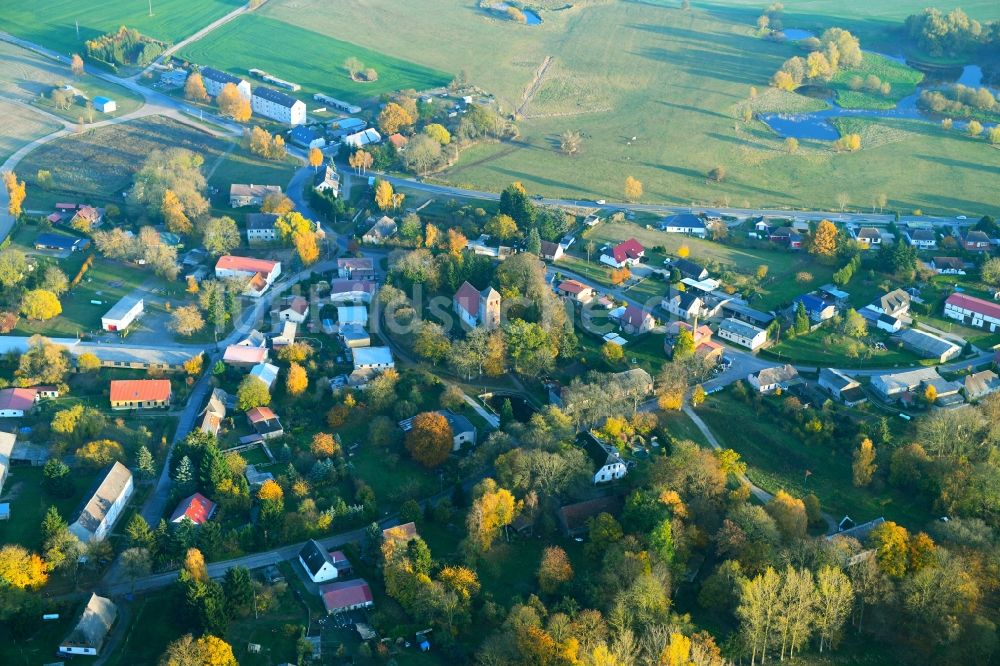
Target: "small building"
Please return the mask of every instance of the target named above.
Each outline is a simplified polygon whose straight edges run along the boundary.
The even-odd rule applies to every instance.
[[[799,303],[801,303],[810,320],[815,323],[820,323],[828,320],[832,318],[836,315],[836,309],[835,305],[814,294],[804,294],[794,298],[792,302],[792,314],[796,311]]]
[[[330,290],[330,301],[333,303],[360,303],[369,304],[374,296],[376,289],[376,284],[372,281],[363,280],[341,279],[339,278],[331,281]]]
[[[693,291],[679,291],[671,296],[664,297],[661,303],[661,307],[670,313],[684,320],[688,321],[706,314],[705,302],[697,292]]]
[[[51,233],[41,233],[36,238],[34,244],[35,249],[62,252],[74,252],[84,250],[90,246],[90,242],[88,239],[78,238],[61,234]]]
[[[339,336],[345,347],[353,349],[371,346],[371,339],[370,335],[364,327],[356,324],[347,324],[339,327]]]
[[[227,405],[229,397],[225,390],[218,388],[214,388],[209,398],[206,406],[200,414],[202,421],[199,429],[203,432],[210,435],[217,436],[227,412]]]
[[[16,434],[0,431],[0,495],[2,495],[3,488],[9,472],[10,464],[10,459],[16,440]]]
[[[876,326],[879,330],[883,330],[891,334],[900,331],[903,324],[902,320],[887,314],[879,314],[876,320]]]
[[[74,628],[60,644],[58,650],[60,654],[69,656],[76,655],[97,656],[100,652],[109,633],[117,618],[117,609],[114,603],[109,599],[92,593],[84,607]]]
[[[419,536],[414,522],[406,523],[383,529],[382,534],[383,541],[389,540],[396,541],[406,544]]]
[[[339,197],[340,191],[340,177],[334,166],[328,164],[319,169],[315,174],[313,183],[314,189],[320,192],[329,192],[334,198]]]
[[[346,136],[341,139],[342,144],[355,149],[362,148],[367,145],[381,143],[382,137],[378,131],[373,128],[369,128]]]
[[[230,185],[230,207],[235,208],[250,206],[260,207],[263,203],[264,199],[270,194],[278,194],[282,193],[282,188],[278,185],[243,184],[235,183]]]
[[[208,95],[212,97],[217,97],[225,85],[231,83],[236,86],[241,95],[247,100],[251,100],[251,84],[246,80],[210,67],[204,67],[199,70]]]
[[[347,279],[360,280],[373,280],[375,277],[375,270],[373,258],[368,257],[360,257],[356,258],[337,258],[338,277]]]
[[[227,346],[222,359],[225,364],[235,367],[239,367],[250,368],[259,364],[267,363],[269,356],[268,348],[235,344]]]
[[[966,263],[957,257],[933,257],[928,264],[930,268],[939,274],[962,275],[966,275]]]
[[[353,351],[353,359],[355,371],[375,371],[380,372],[387,369],[394,368],[394,363],[391,351],[389,347],[379,346],[381,347],[374,347],[358,348]]]
[[[117,109],[117,103],[112,99],[101,96],[95,96],[92,100],[93,108],[97,111],[103,113],[114,113]]]
[[[784,390],[795,384],[801,383],[801,379],[798,374],[798,372],[790,363],[783,366],[776,366],[762,369],[755,373],[748,374],[748,381],[751,386],[760,393],[768,393],[780,389]]]
[[[656,325],[656,321],[650,313],[642,308],[635,305],[630,304],[625,309],[620,318],[620,324],[623,331],[635,335],[646,333],[653,329]]]
[[[171,384],[169,379],[143,379],[141,380],[111,380],[110,385],[110,400],[111,408],[115,410],[137,410],[147,408],[169,408],[171,397]]]
[[[130,295],[125,295],[102,317],[101,321],[103,330],[113,332],[118,332],[126,330],[144,310],[144,302],[142,298]]]
[[[69,526],[69,531],[84,543],[104,540],[121,514],[132,494],[134,488],[132,475],[128,468],[116,461],[101,480],[93,493],[75,519]]]
[[[934,229],[927,229],[922,228],[904,232],[904,237],[909,244],[919,250],[929,250],[937,247],[937,237]]]
[[[282,92],[262,86],[258,86],[253,89],[251,97],[251,106],[253,113],[267,118],[293,126],[304,124],[307,118],[306,106],[302,101]]]
[[[256,377],[266,385],[269,391],[271,391],[278,376],[279,368],[276,366],[266,362],[262,362],[253,366],[250,371],[249,375]]]
[[[1000,304],[989,301],[962,293],[953,293],[946,299],[943,312],[944,316],[968,326],[987,330],[992,333],[1000,329]]]
[[[925,331],[910,328],[900,332],[897,336],[904,348],[924,358],[935,359],[940,364],[958,356],[961,352],[961,347],[949,341]]]
[[[496,328],[500,325],[501,317],[501,297],[498,291],[490,286],[480,292],[468,282],[464,281],[456,292],[453,299],[453,310],[466,325],[472,328],[482,325],[491,330]]]
[[[571,538],[580,536],[589,532],[590,521],[605,512],[613,517],[620,515],[624,505],[622,498],[614,494],[560,507],[557,513],[558,519],[563,532],[566,536]]]
[[[587,432],[584,436],[584,449],[591,459],[594,472],[593,477],[593,484],[597,484],[609,482],[623,478],[627,473],[627,467],[615,448],[605,444]]]
[[[665,217],[660,225],[660,229],[667,233],[679,233],[704,237],[707,235],[707,228],[703,219],[691,213],[680,213]]]
[[[362,237],[362,242],[367,245],[381,245],[397,233],[397,224],[393,219],[387,216],[381,216],[373,225]]]
[[[915,390],[923,383],[941,379],[935,368],[920,368],[913,370],[896,373],[889,373],[873,376],[871,380],[871,387],[884,398],[891,399],[896,399]]]
[[[1000,377],[994,372],[989,369],[970,374],[965,377],[963,383],[963,390],[966,400],[970,402],[976,401],[988,395],[1000,390]]]
[[[558,243],[543,240],[540,245],[541,251],[541,259],[548,261],[556,261],[562,258],[564,254],[564,249],[562,245]]]
[[[280,262],[262,259],[229,255],[219,256],[215,269],[216,278],[242,278],[247,279],[247,285],[244,293],[252,297],[260,297],[273,283],[281,273],[281,266]]]
[[[754,352],[767,342],[767,331],[749,323],[732,318],[726,318],[720,324],[718,330],[718,337],[749,349]]]
[[[263,406],[259,406],[252,409],[247,412],[247,419],[258,435],[265,440],[279,437],[284,434],[280,421],[273,411],[269,407]]]
[[[820,287],[818,290],[826,298],[832,299],[835,304],[839,307],[843,307],[847,304],[850,294],[832,284],[827,284]]]
[[[350,566],[342,552],[338,551],[332,553],[315,540],[311,539],[305,543],[298,556],[299,561],[311,579],[315,583],[321,583],[338,578],[345,568],[349,570]],[[333,554],[340,555],[340,565],[338,568],[338,561]]]
[[[38,400],[38,395],[36,390],[31,388],[8,388],[4,389],[0,389],[0,418],[18,418],[22,417],[33,409]]]
[[[784,226],[768,232],[768,237],[771,242],[782,245],[794,250],[798,250],[802,248],[803,242],[802,236],[795,230],[788,226]]]
[[[862,227],[857,233],[856,238],[857,242],[866,249],[870,249],[874,247],[879,247],[882,243],[882,235],[880,231],[873,227]]]
[[[324,585],[319,588],[319,593],[328,614],[334,614],[354,610],[371,608],[373,604],[373,597],[369,585],[362,579],[351,580]]]
[[[342,326],[349,325],[367,326],[368,320],[368,308],[361,306],[341,306],[337,308],[338,324]]]
[[[280,216],[270,213],[251,213],[246,216],[245,221],[246,232],[248,243],[252,245],[262,243],[276,242],[278,239],[278,233],[275,225]]]
[[[965,250],[969,252],[988,252],[991,247],[991,241],[989,236],[984,232],[976,230],[968,230],[962,239],[962,245]]]
[[[271,338],[271,345],[276,350],[295,343],[299,324],[293,321],[287,320],[281,322],[280,331]]]
[[[585,304],[591,302],[595,296],[594,289],[576,280],[564,280],[557,285],[556,289],[556,293],[560,296],[568,299],[572,301]]]
[[[709,276],[709,271],[702,266],[694,262],[687,259],[677,259],[670,262],[670,267],[678,270],[683,277],[690,278],[697,281],[706,280]]]
[[[180,502],[171,516],[170,523],[180,523],[184,521],[188,521],[195,525],[200,525],[210,520],[214,515],[217,508],[216,504],[201,494],[196,492]]]
[[[832,396],[838,399],[848,406],[854,406],[865,401],[866,397],[859,382],[838,370],[830,368],[821,368],[819,374],[818,385],[829,392]]]
[[[408,143],[408,138],[397,132],[388,136],[387,141],[398,151],[404,150]]]
[[[610,253],[602,254],[600,258],[600,262],[618,269],[628,266],[633,266],[638,265],[645,254],[645,249],[635,238],[630,238],[611,248]]]
[[[70,225],[77,224],[83,225],[88,229],[93,229],[100,226],[103,221],[104,209],[99,208],[87,205],[81,205],[76,211],[70,221]]]
[[[284,308],[278,312],[280,321],[291,321],[300,324],[306,320],[309,312],[309,303],[303,296],[293,296],[287,300]]]
[[[289,132],[289,141],[293,144],[306,149],[319,148],[325,147],[326,143],[326,139],[312,127],[304,125],[298,125]]]

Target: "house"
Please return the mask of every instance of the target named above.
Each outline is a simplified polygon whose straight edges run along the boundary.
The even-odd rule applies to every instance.
[[[678,270],[683,277],[690,278],[697,281],[706,280],[709,276],[709,272],[705,268],[694,262],[687,259],[677,259],[671,262],[670,267]]]
[[[434,412],[446,418],[452,433],[453,443],[453,451],[459,451],[463,444],[475,444],[477,437],[477,429],[468,418],[460,414],[445,409]],[[397,424],[404,433],[411,431],[413,427],[413,422],[415,417],[412,417],[401,421]]]
[[[358,149],[370,144],[376,144],[381,142],[382,138],[378,131],[373,128],[369,128],[346,136],[341,139],[341,143],[351,148]]]
[[[655,327],[657,322],[649,312],[638,306],[629,304],[625,309],[620,318],[620,324],[624,332],[636,335],[645,333],[651,330]]]
[[[383,529],[382,534],[383,541],[391,540],[400,542],[403,544],[407,544],[412,540],[419,536],[414,522],[406,523]]]
[[[41,233],[36,238],[34,244],[35,249],[40,250],[48,250],[60,252],[74,252],[87,249],[90,245],[90,240],[52,233]]]
[[[373,606],[373,597],[369,585],[362,579],[351,580],[324,585],[319,588],[319,593],[328,614],[334,614],[354,610],[370,608]]]
[[[541,251],[541,259],[548,261],[556,261],[563,257],[564,249],[561,244],[543,240],[540,245]]]
[[[604,512],[614,517],[620,515],[624,505],[622,498],[614,494],[560,507],[557,513],[557,517],[564,534],[568,537],[572,538],[580,536],[589,532],[589,521]]]
[[[230,207],[235,208],[250,206],[254,206],[258,207],[262,205],[265,198],[271,194],[279,194],[283,191],[280,185],[241,184],[235,183],[230,185]]]
[[[965,400],[960,393],[963,388],[963,384],[957,381],[948,381],[940,377],[936,379],[924,382],[922,386],[922,391],[926,393],[929,387],[933,387],[936,396],[935,401],[935,405],[942,407],[953,407],[964,404]]]
[[[397,233],[397,224],[393,219],[387,216],[383,216],[373,224],[373,225],[362,237],[362,243],[369,245],[380,245]]]
[[[615,268],[622,268],[626,266],[634,266],[638,264],[645,253],[645,249],[635,238],[630,238],[611,248],[610,254],[602,254],[600,258],[600,262]]]
[[[132,475],[128,468],[116,461],[102,479],[76,518],[69,526],[69,531],[79,538],[81,542],[100,541],[106,537],[119,517],[132,494],[134,488]]]
[[[695,354],[701,357],[707,362],[716,363],[722,358],[724,351],[724,346],[712,340],[712,330],[706,325],[700,325],[696,328],[687,322],[680,321],[671,323],[664,340],[664,352],[672,357],[674,346],[681,330],[686,330],[692,334],[695,347]]]
[[[559,283],[556,288],[556,293],[560,296],[572,301],[585,304],[590,302],[594,299],[595,295],[594,289],[578,281],[570,279],[571,280],[565,280]]]
[[[263,406],[259,406],[250,410],[246,413],[248,421],[257,433],[264,439],[269,439],[279,437],[284,434],[280,421],[273,411],[269,407]]]
[[[305,543],[298,556],[299,561],[313,582],[320,583],[335,579],[343,575],[351,569],[350,563],[341,551],[329,551],[318,542],[311,539]]]
[[[219,256],[215,269],[216,278],[247,278],[247,285],[244,293],[253,297],[260,297],[270,287],[281,272],[281,266],[280,262],[262,259],[229,255]]]
[[[842,307],[846,305],[849,298],[850,294],[838,288],[832,284],[827,284],[820,287],[818,290],[826,298],[832,299],[838,307]]]
[[[453,310],[466,325],[472,328],[482,325],[488,329],[494,329],[499,326],[501,318],[501,296],[495,289],[490,286],[481,291],[475,289],[469,282],[465,281],[456,292],[453,298]]]
[[[110,385],[110,400],[111,408],[115,410],[151,408],[169,408],[171,397],[171,387],[170,380],[164,379],[144,379],[140,380],[111,380]]]
[[[32,388],[7,388],[0,390],[0,418],[18,418],[22,417],[33,409],[38,400],[38,395],[36,390]]]
[[[585,452],[589,455],[593,464],[593,484],[605,483],[623,478],[627,473],[626,465],[615,448],[601,442],[590,433],[583,435]]]
[[[762,369],[755,373],[748,374],[748,381],[751,386],[760,393],[768,393],[780,389],[787,389],[790,385],[801,383],[801,380],[796,369],[790,363],[783,366],[776,366]]]
[[[1000,305],[986,300],[961,293],[953,293],[946,299],[943,312],[944,316],[957,321],[965,325],[994,332],[1000,329]]]
[[[962,260],[956,257],[934,257],[928,264],[930,268],[939,274],[966,275],[966,265]]]
[[[876,320],[876,325],[877,329],[886,331],[891,334],[900,331],[903,324],[902,320],[887,314],[879,314]]]
[[[306,107],[303,102],[287,94],[267,87],[258,86],[253,89],[251,97],[251,107],[254,114],[293,126],[304,124],[307,118]]]
[[[408,143],[408,138],[404,136],[397,132],[390,135],[387,139],[392,146],[398,151],[402,151]]]
[[[202,77],[206,92],[212,97],[217,97],[225,85],[229,83],[234,84],[245,99],[251,100],[251,84],[246,80],[210,67],[204,67],[199,70]]]
[[[911,328],[901,332],[896,336],[901,342],[904,348],[924,358],[934,359],[941,364],[958,356],[962,350],[960,346],[928,332]]]
[[[668,233],[680,233],[704,237],[707,235],[707,228],[705,222],[699,217],[691,213],[680,213],[665,217],[659,226],[661,230]]]
[[[92,100],[93,108],[97,111],[103,113],[114,113],[117,109],[117,105],[114,100],[103,96],[95,96]]]
[[[962,245],[965,250],[971,252],[982,252],[989,251],[991,244],[990,238],[985,232],[974,230],[968,230],[962,240]]]
[[[721,310],[724,316],[749,323],[760,328],[765,328],[771,324],[775,318],[774,314],[763,312],[749,307],[735,299],[722,303]]]
[[[985,370],[967,375],[964,379],[964,384],[963,389],[966,400],[971,402],[978,400],[985,396],[1000,390],[1000,378],[996,373],[991,370]]]
[[[249,374],[256,377],[260,380],[267,386],[269,391],[272,389],[274,384],[277,379],[279,368],[276,366],[266,362],[261,362],[252,367]]]
[[[330,292],[330,301],[333,303],[370,303],[376,290],[376,285],[373,281],[345,279],[336,279],[331,281]]]
[[[339,336],[345,347],[352,349],[371,346],[371,340],[370,335],[363,326],[352,324],[339,326]]]
[[[909,244],[919,250],[929,250],[937,247],[937,236],[933,229],[915,229],[915,230],[904,232],[904,237]]]
[[[833,396],[849,406],[853,406],[865,402],[866,398],[859,382],[836,369],[826,368],[821,368],[819,374],[818,385],[829,392]]]
[[[301,296],[293,296],[287,300],[284,308],[278,312],[280,321],[290,321],[301,324],[306,320],[309,312],[309,305],[307,299]]]
[[[292,129],[289,133],[289,141],[293,144],[299,146],[308,150],[314,148],[322,148],[326,146],[326,140],[317,130],[312,127],[300,124]]]
[[[332,165],[325,165],[315,173],[313,185],[315,190],[321,192],[329,192],[334,198],[339,197],[340,191],[340,178],[338,173]]]
[[[689,320],[705,315],[705,304],[702,298],[696,293],[692,291],[679,291],[672,296],[666,297],[662,300],[661,305],[665,310],[672,314],[685,320]]]
[[[274,242],[278,240],[278,233],[275,224],[280,216],[270,213],[251,213],[246,216],[245,221],[247,239],[249,244],[253,244]]]
[[[235,344],[227,346],[222,360],[226,364],[235,367],[251,367],[268,362],[269,354],[267,348]]]
[[[0,431],[0,495],[2,495],[3,488],[7,478],[10,466],[10,459],[16,440],[16,434]]]
[[[79,342],[68,347],[70,354],[78,359],[82,354],[92,354],[98,358],[102,367],[150,370],[160,370],[174,372],[184,371],[184,365],[194,358],[202,355],[202,351],[157,348],[134,345],[114,345]]]
[[[856,526],[849,516],[845,516],[840,522],[838,526],[838,532],[825,536],[826,540],[831,541],[838,538],[851,538],[863,543],[866,541],[874,529],[885,523],[885,517],[880,517],[868,522]]]
[[[217,437],[222,422],[226,416],[229,397],[225,390],[218,388],[214,388],[209,398],[205,407],[199,415],[203,418],[199,429],[203,432]]]
[[[883,295],[876,301],[868,305],[867,308],[881,314],[887,314],[897,318],[903,317],[908,315],[911,303],[911,297],[909,293],[903,289],[898,288]]]
[[[835,305],[814,294],[804,294],[794,298],[792,302],[792,313],[794,314],[797,310],[799,302],[801,303],[811,321],[815,323],[826,321],[834,317],[836,313],[836,309]]]
[[[856,241],[866,249],[879,246],[882,244],[882,236],[880,231],[873,227],[863,227],[856,233]]]
[[[353,350],[353,360],[355,372],[362,371],[375,371],[376,373],[387,369],[394,368],[394,363],[391,351],[389,347],[367,347]]]
[[[373,259],[365,257],[359,258],[337,258],[338,273],[338,277],[342,278],[358,280],[370,280],[375,278],[375,271]]]
[[[76,211],[70,221],[70,225],[84,225],[85,228],[92,229],[100,226],[103,221],[104,210],[102,209],[87,205],[82,205]]]
[[[797,231],[787,226],[783,226],[769,232],[768,237],[771,242],[785,246],[791,249],[801,249],[803,244],[803,238]]]
[[[142,298],[131,295],[125,295],[101,318],[102,330],[113,332],[118,332],[126,330],[144,310],[144,302]]]
[[[59,645],[58,652],[66,656],[79,655],[94,656],[98,655],[109,633],[117,618],[117,609],[114,603],[109,599],[92,593],[84,607],[78,620],[73,629]]]
[[[746,322],[729,317],[723,320],[720,324],[718,330],[718,337],[754,351],[760,348],[767,340],[767,331]]]
[[[200,525],[211,519],[215,513],[217,508],[216,504],[201,494],[196,492],[180,502],[171,516],[170,523],[180,523],[186,520],[195,525]]]
[[[367,326],[368,320],[368,309],[362,306],[341,306],[337,308],[338,323],[342,326],[349,325]]]
[[[872,376],[871,381],[871,387],[885,399],[895,399],[914,391],[923,383],[938,380],[940,376],[934,368],[922,368],[908,371]]]
[[[274,349],[278,349],[290,345],[294,343],[297,335],[298,326],[297,322],[286,320],[281,323],[280,331],[271,338],[271,344]]]

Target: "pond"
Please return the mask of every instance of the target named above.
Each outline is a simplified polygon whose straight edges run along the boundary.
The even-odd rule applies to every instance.
[[[807,30],[797,29],[784,29],[782,33],[786,41],[799,41],[811,38],[817,36],[812,32]]]
[[[525,23],[528,25],[537,25],[542,23],[542,20],[540,16],[536,11],[523,7],[519,7],[526,19]],[[505,2],[502,2],[492,5],[492,9],[499,12],[505,12],[511,5]]]
[[[537,410],[528,402],[524,398],[514,395],[496,394],[492,394],[486,399],[486,403],[498,414],[500,414],[505,401],[510,401],[514,417],[518,422],[527,422]]]

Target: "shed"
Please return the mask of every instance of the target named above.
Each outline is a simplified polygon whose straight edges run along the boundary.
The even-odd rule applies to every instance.
[[[117,103],[112,99],[101,96],[95,96],[92,101],[94,109],[102,113],[111,113],[117,111]]]

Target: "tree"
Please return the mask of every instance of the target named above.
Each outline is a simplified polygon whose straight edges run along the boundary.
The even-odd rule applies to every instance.
[[[615,364],[621,362],[625,356],[621,345],[609,341],[602,346],[601,350],[603,358],[610,364]]]
[[[567,155],[576,155],[580,150],[582,141],[580,133],[576,131],[566,130],[560,136],[560,151]]]
[[[484,230],[486,233],[496,237],[501,241],[505,241],[511,239],[517,234],[518,228],[516,222],[508,215],[501,213],[490,219],[485,225]]]
[[[876,550],[876,559],[882,571],[893,578],[902,578],[906,572],[908,561],[908,549],[909,535],[906,529],[891,521],[887,521],[873,529],[869,538],[871,543]]]
[[[790,154],[797,154],[799,147],[799,142],[796,138],[792,137],[787,137],[784,143],[786,152]]]
[[[574,572],[569,558],[564,550],[557,546],[545,548],[538,571],[539,586],[546,594],[553,594],[562,586],[573,578]]]
[[[867,333],[867,320],[853,308],[849,308],[845,314],[843,324],[843,328],[844,334],[854,338],[863,338]]]
[[[779,490],[765,508],[767,512],[773,519],[784,537],[789,540],[801,539],[805,537],[808,522],[804,502],[792,496],[783,490]]]
[[[71,71],[74,77],[78,78],[84,74],[84,62],[82,58],[79,54],[73,54],[71,58]]]
[[[348,163],[352,168],[356,169],[359,175],[363,173],[372,166],[374,159],[371,154],[363,150],[359,149],[352,154],[348,159]]]
[[[77,369],[81,372],[86,373],[97,372],[101,366],[101,361],[94,353],[87,352],[77,356]]]
[[[922,396],[925,403],[929,406],[933,405],[936,402],[938,395],[936,387],[932,384],[928,384]]]
[[[704,402],[707,396],[706,392],[700,383],[694,387],[692,392],[691,399],[692,407],[697,407]]]
[[[195,482],[193,466],[191,459],[188,455],[184,455],[180,460],[173,477],[182,495],[187,494],[192,490]]]
[[[640,200],[643,194],[643,184],[638,180],[631,176],[625,178],[624,193],[626,201],[634,203]]]
[[[672,355],[672,360],[683,360],[691,357],[695,354],[696,348],[694,337],[691,331],[686,328],[680,328],[673,344]]]
[[[330,434],[321,432],[314,435],[310,448],[312,454],[318,458],[326,458],[335,456],[340,450],[335,438]]]
[[[17,286],[23,282],[29,273],[29,265],[25,253],[15,248],[8,248],[0,251],[0,285],[8,289]]]
[[[981,265],[981,277],[984,282],[995,286],[1000,285],[1000,258],[995,257],[987,260]]]
[[[18,181],[14,171],[7,171],[2,174],[9,201],[8,202],[8,213],[16,219],[21,216],[23,204],[26,196],[26,186],[24,181]]]
[[[234,83],[226,83],[219,92],[216,101],[221,115],[232,118],[238,122],[246,122],[251,116],[250,102],[243,95]]]
[[[78,462],[94,469],[104,467],[116,461],[123,463],[126,459],[124,449],[118,442],[108,439],[101,439],[92,441],[77,449],[75,455]]]
[[[43,289],[34,289],[25,293],[21,301],[20,310],[24,315],[30,319],[40,321],[45,321],[61,314],[62,308],[58,298],[55,294],[50,291]]]
[[[202,232],[204,248],[214,255],[222,255],[227,254],[240,245],[241,239],[237,223],[230,217],[225,216],[221,217],[212,217],[206,222]]]
[[[838,231],[835,225],[828,220],[821,220],[818,224],[812,238],[810,246],[810,252],[817,255],[827,257],[832,257],[837,253],[838,247]]]
[[[975,120],[969,120],[967,127],[967,131],[970,136],[974,137],[978,137],[983,131],[983,125],[979,121]]]
[[[185,82],[184,91],[184,97],[188,100],[202,102],[207,102],[209,98],[201,73],[195,70],[189,74]]]
[[[708,173],[708,179],[714,182],[721,182],[725,179],[727,172],[724,166],[719,165],[712,168]]]
[[[180,335],[189,336],[203,329],[206,324],[198,307],[193,305],[179,307],[172,311],[171,316],[170,328]]]
[[[440,466],[448,457],[453,448],[453,435],[451,427],[444,416],[435,412],[424,412],[414,417],[411,430],[406,435],[406,447],[414,459],[426,467],[433,468]]]
[[[184,211],[184,207],[176,194],[171,189],[166,189],[163,194],[163,198],[160,209],[165,222],[169,231],[179,234],[189,234],[192,230],[193,226],[190,220]]]
[[[286,390],[290,396],[298,396],[302,394],[308,386],[308,377],[305,369],[302,365],[292,362],[289,368],[286,380]]]
[[[428,321],[424,321],[419,324],[413,344],[414,352],[422,358],[429,360],[435,365],[440,361],[448,356],[451,349],[451,344],[441,325]]]
[[[237,407],[242,411],[247,411],[255,407],[269,405],[271,398],[266,383],[256,376],[251,375],[247,375],[240,384],[237,391]]]
[[[253,583],[249,571],[246,567],[236,566],[227,570],[223,582],[223,589],[226,599],[227,609],[231,615],[245,612],[251,608],[254,598],[254,592]]]
[[[144,445],[141,445],[137,453],[137,471],[142,479],[148,480],[154,477],[156,472],[154,459],[148,448]]]
[[[809,317],[805,309],[804,303],[800,300],[797,304],[795,312],[794,323],[794,329],[797,334],[801,335],[809,332],[811,326]]]
[[[451,135],[447,129],[443,125],[436,123],[432,123],[425,126],[423,131],[425,135],[442,145],[448,145],[451,141]]]
[[[380,179],[376,182],[375,189],[375,201],[380,210],[387,210],[396,208],[394,191],[390,182]]]
[[[195,640],[191,634],[186,635],[172,642],[160,659],[159,666],[239,666],[230,645],[220,638],[209,634]]]
[[[815,623],[820,639],[820,653],[827,646],[833,647],[838,642],[843,625],[852,609],[854,597],[853,587],[849,579],[840,569],[829,565],[821,568],[817,574],[816,582],[817,586],[817,606]]]
[[[29,338],[27,351],[20,356],[15,375],[21,385],[30,386],[41,384],[58,384],[63,382],[66,374],[70,368],[70,359],[65,347],[54,343],[45,338],[36,335]],[[78,410],[83,411],[82,404]]]
[[[61,295],[67,291],[69,287],[69,281],[65,273],[57,267],[50,266],[46,268],[41,280],[41,288],[51,292],[57,296]]]
[[[407,127],[413,125],[414,119],[407,110],[395,102],[389,102],[383,108],[378,117],[378,122],[379,126],[386,135],[394,134]]]
[[[356,79],[359,73],[363,71],[364,67],[363,63],[357,58],[352,56],[347,58],[344,63],[344,67],[352,79]]]
[[[529,232],[525,244],[525,251],[532,255],[537,257],[541,252],[541,239],[537,228],[532,228]]]
[[[0,547],[0,581],[3,587],[9,587],[20,590],[37,590],[45,584],[48,578],[48,567],[39,555],[30,552],[19,545],[10,544]]]
[[[853,455],[852,474],[853,482],[856,487],[864,487],[870,484],[873,475],[877,468],[875,461],[876,453],[872,441],[868,438],[864,438]]]
[[[309,149],[308,156],[308,161],[309,165],[316,169],[323,164],[324,157],[322,151],[317,147],[313,147]]]
[[[62,461],[58,458],[50,458],[43,467],[43,476],[42,485],[45,492],[53,496],[63,498],[71,497],[74,490],[74,486],[69,467]]]
[[[293,243],[295,247],[297,255],[304,266],[309,266],[315,263],[319,257],[319,249],[316,238],[316,234],[310,231],[309,233],[301,233],[293,236]]]
[[[739,604],[736,611],[737,617],[740,621],[740,629],[746,644],[751,649],[751,666],[755,665],[759,653],[762,663],[766,661],[768,647],[777,618],[780,589],[780,576],[769,566],[764,573],[753,578],[740,581]]]
[[[487,553],[500,534],[517,516],[523,507],[523,503],[516,502],[510,490],[498,487],[494,479],[488,478],[474,488],[476,498],[467,516],[467,524],[469,535],[469,543],[475,552]]]
[[[131,581],[133,593],[135,587],[135,583],[137,579],[149,574],[152,566],[150,553],[146,548],[136,547],[131,547],[122,552],[121,557],[121,563],[126,576]]]

